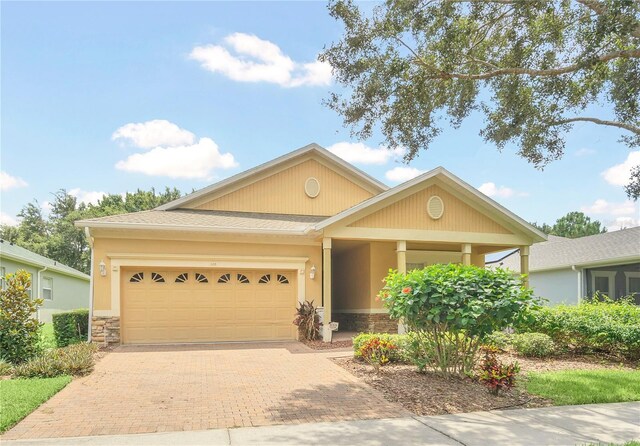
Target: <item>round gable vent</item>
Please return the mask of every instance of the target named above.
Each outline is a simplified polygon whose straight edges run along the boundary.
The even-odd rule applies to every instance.
[[[310,177],[306,180],[305,185],[305,192],[308,197],[313,198],[317,197],[319,194],[320,190],[320,186],[319,182],[316,178],[312,177]]]
[[[441,218],[444,212],[444,204],[442,199],[438,196],[433,196],[428,199],[427,205],[427,212],[430,217],[435,220]]]

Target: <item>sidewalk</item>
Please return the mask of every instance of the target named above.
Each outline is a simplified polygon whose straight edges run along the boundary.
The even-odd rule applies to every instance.
[[[306,424],[269,426],[262,427],[129,435],[2,441],[2,446],[49,446],[76,445],[82,446],[147,445],[212,445],[366,445],[379,446],[396,444],[403,445],[466,445],[498,445],[521,446],[558,445],[567,446],[616,443],[621,444],[634,439],[640,440],[640,402],[556,407],[536,409],[524,409],[437,416]]]

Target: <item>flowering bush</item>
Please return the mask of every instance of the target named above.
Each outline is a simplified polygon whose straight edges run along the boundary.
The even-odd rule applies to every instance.
[[[388,342],[396,347],[390,350],[389,362],[401,361],[405,359],[404,356],[406,347],[409,340],[409,334],[374,333],[360,333],[353,338],[353,349],[355,358],[361,358],[361,347],[372,339],[376,338],[381,341]]]
[[[418,367],[422,369],[429,367],[444,374],[470,374],[475,364],[476,353],[482,339],[490,333],[501,330],[521,320],[533,309],[538,307],[538,300],[532,296],[532,290],[522,285],[522,280],[506,270],[498,269],[493,270],[456,264],[436,264],[404,274],[392,270],[385,279],[386,285],[379,294],[391,318],[403,321],[411,331],[416,333],[423,359]]]
[[[382,339],[378,337],[373,337],[361,345],[358,353],[361,358],[374,367],[377,374],[381,366],[387,364],[397,348],[397,345],[390,341]]]
[[[507,390],[515,386],[517,373],[519,373],[520,368],[517,362],[508,364],[505,364],[499,361],[496,356],[498,349],[491,347],[484,347],[484,358],[480,365],[477,379],[482,383],[487,386],[492,394],[496,395],[502,390]]]

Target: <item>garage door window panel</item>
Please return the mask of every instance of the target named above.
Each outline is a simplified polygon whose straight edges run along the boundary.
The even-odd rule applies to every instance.
[[[195,273],[195,278],[198,283],[208,283],[208,279],[204,274],[200,273]]]
[[[140,272],[133,274],[130,279],[129,282],[134,283],[139,283],[143,281],[144,279],[144,274],[143,272]]]
[[[184,283],[188,281],[189,274],[187,273],[182,273],[178,275],[175,280],[175,283]]]

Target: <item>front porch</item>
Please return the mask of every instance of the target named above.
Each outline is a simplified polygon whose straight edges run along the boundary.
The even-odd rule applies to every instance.
[[[384,285],[384,279],[391,268],[403,272],[438,263],[457,263],[485,267],[485,254],[501,251],[506,248],[517,247],[521,249],[521,269],[526,272],[529,265],[528,246],[510,246],[490,244],[452,243],[435,242],[363,240],[323,238],[323,289],[324,321],[339,322],[339,332],[380,332],[397,333],[399,329],[397,322],[390,319],[377,295]],[[326,325],[323,333],[324,340],[329,341],[332,334]]]

